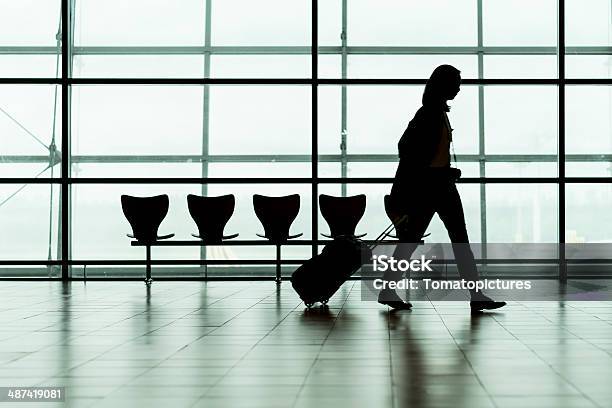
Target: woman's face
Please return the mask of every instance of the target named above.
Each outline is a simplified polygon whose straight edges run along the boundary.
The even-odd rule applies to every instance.
[[[456,81],[454,81],[452,85],[449,89],[450,92],[448,96],[448,100],[452,100],[456,97],[460,90],[461,78],[459,74]]]

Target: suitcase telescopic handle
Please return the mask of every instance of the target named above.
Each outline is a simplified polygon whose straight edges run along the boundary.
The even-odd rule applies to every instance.
[[[396,227],[396,223],[398,225],[404,222],[408,217],[408,216],[404,214],[395,221],[393,222],[388,226],[383,231],[374,241],[374,243],[368,246],[369,250],[373,250],[378,244],[381,241],[389,235],[392,230]]]

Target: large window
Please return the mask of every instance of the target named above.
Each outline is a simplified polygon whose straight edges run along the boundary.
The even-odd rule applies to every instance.
[[[186,194],[214,195],[235,193],[236,211],[226,230],[252,240],[261,229],[252,207],[252,194],[301,194],[301,211],[292,229],[308,238],[320,238],[328,229],[318,210],[317,196],[322,193],[338,195],[368,194],[367,212],[358,229],[372,238],[387,225],[382,203],[396,169],[398,138],[419,106],[425,81],[436,66],[447,62],[461,69],[464,83],[449,116],[455,131],[454,147],[464,176],[461,187],[470,238],[475,242],[612,242],[612,227],[606,223],[612,179],[612,3],[608,0],[547,0],[535,1],[447,0],[416,1],[375,0],[281,0],[19,0],[0,3],[0,276],[81,277],[86,266],[90,276],[138,277],[142,272],[143,249],[130,246],[118,196],[167,193],[170,197],[170,210],[160,232],[175,232],[178,239],[190,239],[195,228],[186,208]],[[201,248],[155,248],[154,257],[168,262],[154,273],[170,276],[203,276],[203,266],[179,264],[178,260],[237,259],[234,266],[207,268],[208,276],[273,276],[273,267],[247,265],[248,260],[274,258],[274,248],[249,247]],[[293,261],[310,257],[312,246],[284,248],[283,259]],[[432,242],[449,241],[437,217],[429,228]]]

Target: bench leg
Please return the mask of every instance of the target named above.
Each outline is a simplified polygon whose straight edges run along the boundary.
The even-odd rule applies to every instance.
[[[147,244],[146,249],[146,274],[145,279],[144,281],[146,285],[150,285],[152,283],[151,272],[151,246]]]
[[[281,271],[281,245],[276,244],[276,276],[275,280],[277,284],[282,282]]]

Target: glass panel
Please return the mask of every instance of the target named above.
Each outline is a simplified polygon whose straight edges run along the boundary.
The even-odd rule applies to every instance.
[[[541,0],[537,1],[523,0],[515,0],[511,1],[483,1],[483,36],[484,44],[488,46],[555,46],[557,41],[557,0]]]
[[[73,86],[72,112],[72,153],[78,155],[106,154],[119,155],[141,155],[202,154],[203,87],[197,86]]]
[[[422,78],[427,79],[436,67],[443,64],[449,64],[454,66],[461,71],[463,78],[478,78],[477,60],[476,56],[440,55],[350,55],[348,61],[348,76],[351,78]]]
[[[57,68],[57,77],[61,77],[61,56],[53,55],[0,55],[0,78],[56,78],[56,63],[59,57],[59,65]]]
[[[73,63],[73,77],[95,78],[99,77],[122,78],[177,78],[184,77],[193,78],[204,77],[204,59],[202,55],[75,55]]]
[[[546,243],[558,242],[558,186],[554,184],[487,184],[486,190],[487,243]]]
[[[0,45],[21,46],[33,45],[38,46],[56,46],[56,35],[59,30],[61,0],[20,0],[18,1],[4,1],[0,2]]]
[[[319,86],[318,91],[318,150],[320,154],[340,154],[340,150],[342,127],[341,119],[342,115],[341,86]]]
[[[39,178],[51,177],[51,171],[48,169],[49,161],[47,157],[16,157],[0,156],[0,178],[31,178],[36,177],[40,172]],[[59,178],[61,170],[59,163],[54,166],[53,178]]]
[[[2,234],[0,234],[0,260],[31,260],[44,261],[50,259],[54,260],[58,259],[58,244],[59,185],[44,185],[36,184],[28,185],[0,184],[0,225],[2,225]]]
[[[204,74],[204,57],[200,55],[123,55],[119,56],[115,55],[80,55],[75,57],[74,72],[74,77],[95,77],[160,78],[171,77],[201,78]],[[311,55],[212,55],[211,60],[211,78],[231,78],[235,77],[250,78],[306,78],[311,76]],[[320,72],[329,76],[337,65],[339,70],[339,57],[331,59],[323,58],[324,63],[319,67]]]
[[[120,178],[124,177],[145,178],[197,178],[202,177],[202,164],[198,163],[166,163],[160,161],[164,159],[159,157],[157,162],[151,162],[137,163],[142,159],[137,156],[129,157],[122,157],[122,161],[115,160],[111,158],[103,156],[87,156],[83,157],[77,156],[73,156],[72,165],[72,176],[86,178]],[[126,159],[134,162],[125,164]]]
[[[56,156],[52,161],[50,147],[54,138],[56,145],[56,149],[61,151],[61,92],[58,88],[57,99],[57,107],[54,103],[55,86],[43,85],[0,85],[0,132],[2,143],[2,149],[0,153],[0,163],[38,163],[31,167],[31,172],[25,177],[51,177],[51,167],[56,178],[60,175],[60,159]],[[55,110],[55,132],[53,131],[54,119]],[[0,177],[9,177],[5,172]]]
[[[352,86],[347,89],[348,97],[348,108],[347,149],[349,153],[371,154],[376,153],[397,154],[397,144],[413,114],[420,107],[421,87],[382,86]]]
[[[311,64],[312,58],[310,54],[307,55],[213,55],[211,63],[211,77],[216,78],[230,78],[234,77],[241,78],[305,78],[311,76]]]
[[[212,39],[213,45],[234,46],[247,46],[252,45],[267,46],[292,45],[311,46],[311,2],[301,0],[261,0],[256,2],[248,0],[224,0],[212,2]]]
[[[342,28],[342,0],[327,0],[323,1],[319,1],[317,5],[318,9],[318,26],[319,30],[318,35],[318,44],[325,46],[340,46],[342,42],[341,38]]]
[[[612,153],[612,86],[567,86],[566,91],[566,153],[597,154]]]
[[[307,86],[212,86],[210,93],[210,130],[209,153],[214,154],[246,154],[250,155],[273,154],[311,154],[311,88]]]
[[[567,160],[579,159],[583,161],[603,161],[609,163],[603,155],[612,155],[612,86],[567,86],[566,91],[566,148]],[[593,163],[585,163],[581,164],[577,163],[573,166],[567,166],[568,176],[579,173],[570,173],[570,170],[582,173],[589,171],[589,176],[603,176],[608,177],[610,173],[609,166],[604,166]],[[571,155],[580,155],[581,159],[577,157]]]
[[[476,3],[471,0],[432,0],[425,2],[413,2],[390,0],[377,0],[375,7],[370,0],[351,0],[348,5],[348,37],[349,45],[370,46],[455,46],[459,45],[464,46],[476,45],[477,39],[477,12]]]
[[[319,161],[318,174],[319,178],[336,178],[341,177],[341,167],[340,163],[328,162],[323,162]]]
[[[484,60],[484,77],[488,79],[501,78],[505,79],[522,78],[530,79],[545,78],[557,78],[557,57],[553,55],[485,55]]]
[[[76,46],[136,46],[140,45],[157,46],[181,45],[204,46],[205,14],[204,8],[205,2],[201,0],[181,0],[179,8],[174,0],[107,0],[103,1],[93,0],[80,0],[75,2],[75,16],[74,41]]]
[[[612,230],[606,226],[612,225],[612,213],[610,210],[610,204],[612,201],[612,186],[608,184],[568,184],[566,187],[566,242],[570,243],[575,242],[584,242],[591,243],[612,242]]]
[[[572,155],[566,155],[566,177],[612,177],[612,160],[595,156],[590,160],[598,160],[596,161],[588,161],[584,158],[579,158],[583,161],[577,162],[572,161]]]
[[[318,78],[342,78],[341,55],[319,54],[318,63]]]
[[[608,0],[589,0],[587,3],[583,0],[565,0],[566,45],[573,46],[608,46],[612,45],[612,3]]]
[[[248,163],[240,162],[240,158],[234,158],[231,162],[221,163],[210,163],[208,166],[208,177],[221,178],[242,178],[265,177],[274,178],[278,177],[289,178],[295,177],[304,178],[309,178],[312,174],[310,158],[308,156],[308,162],[300,163],[271,162],[253,163]]]
[[[480,208],[481,202],[480,185],[476,184],[458,184],[457,186],[462,202],[465,217],[469,240],[474,243],[482,242],[481,225],[481,212]],[[434,220],[427,231],[433,234],[425,239],[429,242],[450,242],[447,232],[439,217],[435,216]]]
[[[587,7],[583,1],[573,0],[566,0],[566,45],[574,47],[591,46],[608,47],[612,45],[612,4],[607,0],[590,0]],[[612,78],[612,56],[608,49],[607,55],[571,55],[575,53],[577,54],[586,50],[575,49],[567,50],[566,65],[567,76],[571,78]]]
[[[541,177],[558,177],[558,168],[556,156],[552,158],[555,162],[545,163],[534,162],[539,158],[533,158],[533,162],[528,162],[486,163],[486,176],[489,177]],[[544,161],[544,158],[539,159]]]
[[[486,154],[556,154],[558,129],[557,106],[558,93],[556,87],[536,86],[491,86],[485,88],[485,120]]]
[[[612,55],[566,55],[566,76],[569,78],[612,78]]]
[[[397,154],[397,144],[407,125],[421,105],[423,86],[350,86],[348,90],[348,152],[352,154],[370,154],[374,153]],[[457,154],[473,153],[478,151],[477,88],[472,86],[464,86],[455,100],[450,103],[453,108],[449,114],[449,118],[454,129],[453,137],[454,147]],[[338,134],[336,130],[324,129],[327,135]],[[339,153],[338,143],[335,149],[328,152]],[[334,145],[328,142],[325,147]]]

